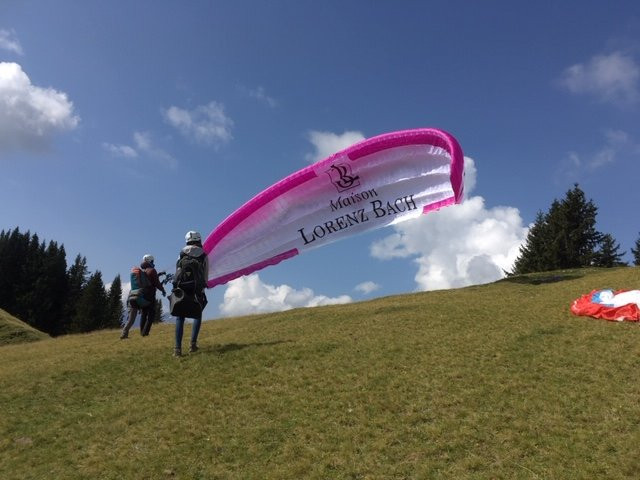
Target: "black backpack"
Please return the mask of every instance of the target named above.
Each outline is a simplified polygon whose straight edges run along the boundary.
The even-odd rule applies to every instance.
[[[182,252],[176,266],[176,273],[173,282],[174,287],[182,289],[187,294],[193,294],[202,291],[206,286],[206,280],[204,277],[204,266],[206,254],[203,254],[198,257],[194,257]]]

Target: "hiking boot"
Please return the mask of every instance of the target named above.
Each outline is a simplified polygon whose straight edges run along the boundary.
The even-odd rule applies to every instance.
[[[198,351],[198,348],[196,344],[194,343],[192,343],[190,347],[190,353],[194,353]]]
[[[174,350],[173,356],[176,357],[181,357],[182,355],[181,348],[177,347]]]

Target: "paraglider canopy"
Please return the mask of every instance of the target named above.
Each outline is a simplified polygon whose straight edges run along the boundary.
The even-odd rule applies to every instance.
[[[365,140],[290,175],[261,192],[236,210],[210,233],[203,245],[210,264],[208,284],[210,288],[290,258],[305,250],[318,247],[355,234],[404,221],[440,208],[461,202],[463,194],[463,153],[456,139],[448,133],[438,129],[425,128],[387,133]]]
[[[573,314],[579,316],[586,316],[613,321],[627,321],[636,322],[640,320],[640,290],[620,290],[614,291],[610,289],[603,289],[601,290],[594,290],[587,294],[583,295],[572,303],[570,309]]]

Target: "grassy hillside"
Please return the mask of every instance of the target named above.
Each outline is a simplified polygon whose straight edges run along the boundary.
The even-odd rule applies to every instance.
[[[201,331],[201,353],[172,359],[173,326],[155,326],[149,337],[119,341],[117,331],[72,336],[1,348],[0,369],[0,479],[596,479],[640,479],[640,459],[635,450],[640,441],[640,331],[638,324],[609,322],[573,316],[568,311],[572,300],[594,288],[640,288],[640,272],[636,267],[611,270],[576,271],[521,277],[483,286],[382,298],[368,302],[206,322]]]
[[[0,309],[0,347],[4,345],[28,342],[49,338],[47,334],[36,329],[23,322],[4,311],[5,310]]]

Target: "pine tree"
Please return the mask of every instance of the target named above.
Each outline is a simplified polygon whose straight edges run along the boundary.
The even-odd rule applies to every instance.
[[[54,336],[60,335],[64,333],[65,308],[68,295],[68,280],[67,271],[66,252],[63,245],[58,246],[56,242],[52,242],[47,252],[46,268],[49,273],[48,276],[49,286],[47,287],[53,297],[52,306],[52,322],[50,334]]]
[[[36,310],[38,306],[38,302],[42,300],[39,289],[36,289],[36,283],[43,268],[44,252],[44,244],[40,244],[38,235],[34,234],[32,237],[28,231],[24,236],[23,239],[27,246],[24,256],[20,258],[20,269],[15,284],[15,315],[30,325],[39,328],[40,320],[37,316]]]
[[[18,305],[17,298],[25,283],[23,268],[23,263],[28,251],[30,235],[27,231],[26,235],[21,233],[17,227],[11,233],[6,232],[3,237],[2,247],[0,250],[0,307],[13,315],[24,320],[24,313],[18,311]]]
[[[107,328],[118,328],[122,326],[124,311],[122,300],[122,291],[120,275],[117,275],[113,281],[109,290],[108,297],[109,312]]]
[[[93,275],[91,275],[81,293],[76,306],[76,311],[72,321],[74,331],[79,332],[85,332],[108,327],[109,307],[107,292],[105,290],[100,271],[96,271]]]
[[[640,266],[640,235],[639,237],[635,243],[635,248],[632,247],[631,250],[632,253],[634,258],[634,265],[636,266]]]
[[[78,254],[75,259],[73,265],[69,267],[67,275],[68,281],[68,286],[65,313],[65,322],[64,327],[65,333],[74,333],[82,331],[81,326],[74,323],[77,317],[77,309],[83,290],[87,284],[88,268],[86,264],[86,258]]]
[[[41,258],[38,262],[38,269],[36,273],[30,298],[30,311],[29,318],[35,328],[54,336],[63,333],[64,308],[67,290],[66,255],[63,248],[59,248],[56,242],[50,242],[46,250],[43,243],[40,248]]]
[[[597,208],[591,200],[587,201],[583,192],[576,183],[573,190],[568,191],[565,198],[561,204],[560,212],[562,216],[563,228],[557,235],[558,247],[557,253],[559,260],[557,268],[577,268],[591,265],[595,254],[595,250],[602,238],[602,234],[595,229],[597,212]]]
[[[622,258],[626,252],[619,253],[620,245],[615,240],[611,234],[604,234],[601,241],[600,248],[596,253],[594,257],[594,266],[608,268],[628,265],[622,261]]]
[[[0,308],[12,313],[15,300],[14,288],[14,279],[18,273],[16,268],[15,259],[12,254],[13,244],[11,232],[3,230],[0,234]]]
[[[595,229],[597,208],[591,200],[587,201],[583,192],[576,183],[573,189],[568,191],[562,201],[554,200],[546,214],[539,212],[515,263],[512,274],[519,274],[568,268],[577,268],[590,266],[594,260],[595,250],[601,240],[602,234]]]
[[[3,230],[0,233],[0,307],[8,311],[8,296],[9,280],[11,273],[8,263],[9,262],[8,255],[10,233]]]
[[[119,313],[112,309],[99,272],[87,280],[88,274],[85,257],[78,255],[74,263],[67,272],[65,247],[53,241],[48,242],[40,241],[38,234],[23,233],[16,227],[13,231],[0,231],[0,307],[15,316],[38,329],[51,335],[57,335],[108,327],[112,318],[110,312],[114,317]],[[110,294],[114,297],[121,297],[121,285],[118,277]],[[97,310],[88,315],[91,304],[100,306]],[[78,306],[81,302],[83,311],[78,314]]]
[[[544,270],[545,260],[548,250],[548,230],[546,220],[546,215],[539,211],[536,216],[536,220],[529,230],[525,243],[520,248],[520,253],[514,264],[511,274],[515,275],[541,271]]]
[[[40,242],[38,235],[27,232],[22,235],[17,227],[11,233],[3,231],[0,234],[0,307],[38,329],[52,335],[62,333],[61,325],[63,316],[62,311],[66,294],[66,255],[63,247],[58,247],[56,242]]]
[[[560,269],[565,261],[561,252],[564,250],[563,241],[565,234],[566,223],[564,217],[562,203],[556,199],[552,203],[546,216],[546,226],[545,235],[547,239],[547,248],[542,268],[537,271],[546,271]]]

